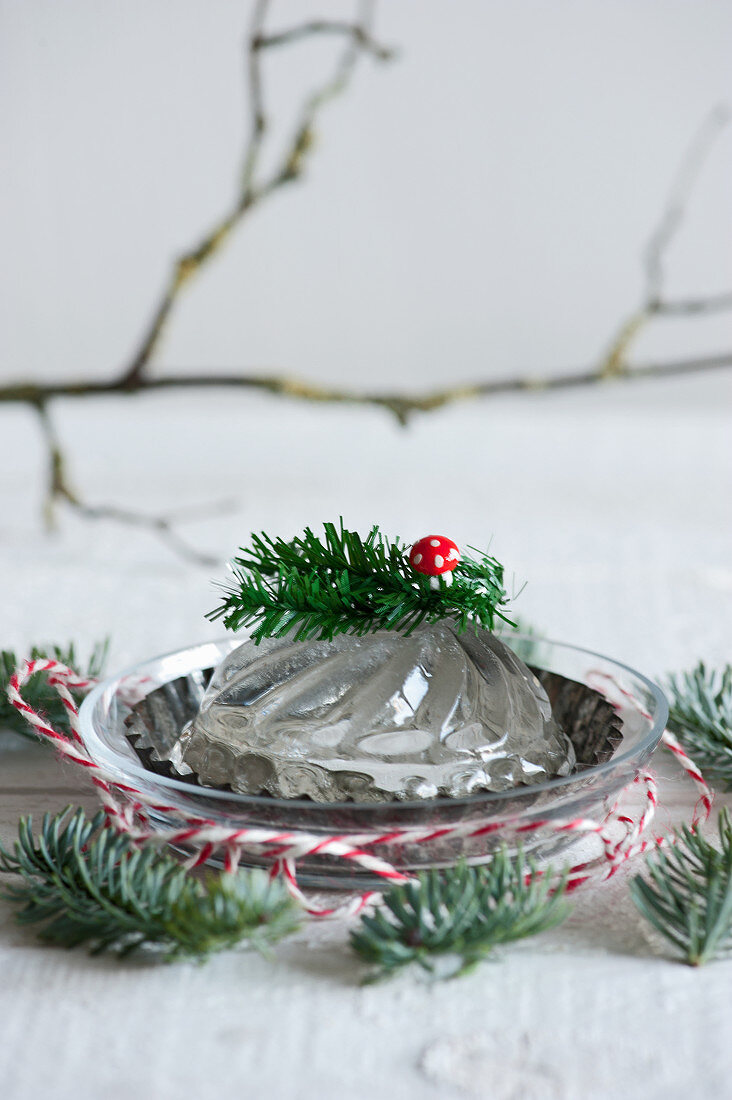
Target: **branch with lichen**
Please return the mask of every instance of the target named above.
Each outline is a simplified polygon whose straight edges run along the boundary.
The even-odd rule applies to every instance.
[[[659,220],[651,234],[644,253],[644,286],[639,306],[617,327],[600,362],[587,369],[542,377],[541,373],[458,384],[423,392],[368,392],[324,385],[285,374],[264,374],[254,371],[229,374],[175,372],[153,377],[148,373],[183,291],[230,239],[248,215],[285,186],[302,178],[314,144],[314,130],[321,108],[348,88],[360,57],[367,55],[380,62],[392,59],[394,51],[378,42],[372,32],[374,0],[361,0],[354,21],[314,19],[277,32],[264,29],[271,0],[256,0],[245,50],[249,106],[249,128],[235,200],[207,232],[175,260],[136,351],[116,377],[100,379],[10,383],[0,387],[0,404],[23,403],[38,411],[47,453],[48,474],[44,511],[50,524],[55,503],[62,502],[86,518],[115,520],[151,530],[184,557],[210,565],[210,559],[187,544],[174,528],[180,517],[147,515],[109,505],[87,505],[70,484],[64,453],[51,420],[48,406],[56,397],[122,396],[166,389],[250,389],[301,401],[382,408],[404,426],[414,414],[430,412],[456,403],[510,393],[568,390],[616,380],[630,381],[666,378],[732,368],[732,349],[715,355],[634,364],[629,356],[639,336],[653,320],[684,316],[691,317],[732,310],[732,292],[674,300],[664,296],[666,253],[682,223],[697,180],[716,138],[731,117],[727,107],[716,107],[704,121],[683,158]],[[261,60],[267,50],[294,45],[317,36],[334,37],[344,43],[331,74],[304,98],[284,151],[271,173],[260,174],[261,153],[269,130]]]
[[[377,41],[371,32],[374,0],[360,0],[355,21],[313,20],[276,33],[265,33],[265,22],[271,0],[256,0],[245,50],[249,96],[249,133],[244,153],[239,185],[233,204],[202,237],[175,260],[140,342],[130,361],[114,379],[98,382],[61,384],[57,387],[32,383],[0,387],[0,403],[26,403],[37,411],[46,448],[48,473],[44,511],[48,527],[53,525],[54,506],[61,501],[87,519],[108,519],[151,530],[183,558],[208,566],[215,562],[189,545],[175,529],[180,516],[152,516],[111,505],[92,505],[84,502],[70,482],[64,454],[49,413],[49,403],[58,396],[79,397],[96,393],[111,394],[135,393],[160,386],[147,373],[164,335],[168,323],[183,291],[227,242],[248,214],[285,186],[301,179],[314,143],[314,128],[321,109],[348,88],[361,55],[369,55],[379,61],[391,60],[395,52]],[[263,52],[318,36],[331,36],[346,40],[330,75],[306,95],[278,166],[268,175],[259,175],[260,157],[268,127],[263,88],[261,61]],[[162,383],[171,386],[171,378]]]
[[[321,20],[312,21],[279,33],[264,34],[264,25],[271,0],[256,0],[246,48],[249,97],[250,127],[238,192],[231,207],[198,242],[175,260],[149,325],[136,352],[118,380],[121,388],[135,387],[142,378],[162,339],[166,325],[182,291],[229,239],[234,231],[248,214],[283,187],[300,179],[313,144],[315,122],[320,109],[347,89],[361,55],[367,53],[381,61],[392,59],[393,51],[377,42],[370,33],[374,3],[369,0],[360,4],[356,21],[352,23]],[[258,178],[257,171],[268,124],[263,95],[261,57],[264,51],[317,36],[333,34],[346,37],[346,45],[331,76],[306,96],[291,137],[278,166],[269,176]]]
[[[462,383],[420,392],[380,391],[370,392],[335,386],[328,386],[287,374],[244,373],[240,374],[170,374],[143,379],[123,388],[114,383],[91,380],[78,382],[40,384],[24,383],[0,388],[0,403],[16,402],[38,405],[57,397],[79,398],[112,395],[134,394],[172,389],[229,389],[254,390],[305,402],[340,404],[380,408],[392,414],[404,426],[414,414],[431,412],[453,404],[512,393],[534,393],[581,388],[606,381],[609,375],[594,367],[584,371],[572,371],[545,376],[539,374]],[[732,368],[732,350],[720,354],[638,364],[629,367],[619,376],[620,380],[629,381],[668,378]]]
[[[666,299],[664,292],[666,255],[684,220],[688,204],[701,171],[716,139],[730,121],[730,109],[725,105],[719,104],[711,110],[694,136],[681,161],[659,220],[647,242],[643,258],[644,286],[639,306],[620,324],[609,345],[600,368],[601,378],[621,377],[632,373],[627,356],[640,335],[654,319],[715,313],[732,310],[732,293],[711,294],[707,296],[680,300]]]

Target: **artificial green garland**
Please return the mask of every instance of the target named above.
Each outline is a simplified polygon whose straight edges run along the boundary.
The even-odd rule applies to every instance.
[[[431,584],[430,578],[414,570],[407,557],[408,546],[398,539],[388,540],[375,525],[365,538],[345,528],[341,519],[339,525],[324,522],[322,539],[307,527],[302,535],[288,541],[262,533],[251,537],[251,546],[242,548],[232,563],[234,582],[224,585],[223,601],[207,616],[212,620],[222,619],[229,630],[251,627],[255,644],[267,637],[280,637],[294,630],[295,639],[330,638],[342,633],[363,635],[380,630],[391,630],[409,634],[421,625],[450,617],[461,632],[472,622],[491,631],[497,619],[513,625],[502,609],[509,601],[504,585],[504,567],[494,558],[478,551],[475,558],[463,555],[452,572],[452,583]]]

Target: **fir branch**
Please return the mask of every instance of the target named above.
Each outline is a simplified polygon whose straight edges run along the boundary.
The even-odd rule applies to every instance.
[[[95,644],[85,665],[77,656],[73,642],[67,645],[33,646],[30,653],[31,659],[52,658],[72,668],[90,679],[97,679],[101,674],[107,661],[109,638]],[[7,695],[10,678],[21,663],[15,653],[9,650],[1,650],[0,655],[0,730],[9,730],[34,740],[38,740],[35,733],[23,717],[10,703]],[[29,679],[24,688],[24,697],[31,707],[45,716],[52,726],[65,725],[67,720],[66,712],[56,692],[43,674],[37,673]],[[82,697],[80,693],[71,691],[78,703]]]
[[[565,897],[566,876],[557,876],[549,869],[540,874],[521,851],[513,858],[501,847],[488,865],[479,867],[460,864],[451,869],[421,873],[415,881],[394,886],[385,893],[382,906],[372,914],[363,915],[358,928],[351,933],[351,945],[360,957],[373,966],[367,981],[385,977],[413,962],[432,972],[436,955],[458,956],[459,966],[455,974],[466,973],[494,951],[495,947],[548,930],[564,920],[569,910]]]
[[[47,943],[68,948],[86,944],[94,954],[110,951],[123,956],[146,945],[159,949],[167,960],[183,957],[202,958],[243,941],[262,951],[298,927],[299,909],[279,881],[271,881],[263,869],[209,877],[203,881],[193,877],[171,856],[152,847],[139,847],[128,837],[105,826],[102,811],[89,821],[80,808],[69,817],[69,808],[53,817],[45,814],[38,842],[34,840],[30,816],[19,822],[19,837],[12,854],[0,846],[0,870],[18,875],[21,882],[6,885],[1,894],[20,907],[17,918],[22,925],[39,925],[39,938]]]
[[[358,533],[345,529],[342,519],[339,526],[325,522],[322,540],[310,528],[290,541],[253,534],[250,548],[242,548],[232,564],[235,583],[223,587],[223,602],[207,616],[212,620],[222,619],[229,630],[257,625],[251,636],[257,644],[264,637],[280,637],[294,630],[296,639],[320,638],[331,639],[342,632],[361,636],[381,629],[410,633],[420,625],[451,617],[462,632],[471,621],[492,630],[496,618],[510,622],[500,609],[508,600],[503,584],[503,568],[497,560],[481,553],[476,560],[463,556],[452,574],[453,583],[432,589],[428,578],[414,571],[406,557],[406,546],[396,539],[390,543],[375,525],[363,540]]]
[[[728,811],[723,809],[719,818],[720,849],[714,846],[694,829],[684,826],[677,837],[677,844],[668,851],[659,851],[647,860],[648,881],[639,875],[630,884],[631,895],[639,911],[672,945],[689,965],[697,966],[732,953],[732,825]]]
[[[714,783],[727,789],[732,789],[732,664],[719,671],[708,669],[702,661],[690,671],[669,677],[668,684],[670,703],[669,727]]]

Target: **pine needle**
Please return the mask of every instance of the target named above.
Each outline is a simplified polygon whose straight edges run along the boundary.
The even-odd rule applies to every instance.
[[[564,920],[570,910],[565,898],[566,876],[556,876],[550,868],[540,875],[521,851],[512,858],[503,847],[494,856],[490,864],[478,867],[460,864],[453,868],[421,873],[415,881],[391,887],[384,895],[383,904],[372,914],[363,915],[358,928],[351,933],[351,946],[372,967],[368,980],[384,978],[413,962],[432,972],[437,956],[456,956],[460,962],[454,974],[467,973],[498,946],[548,930]]]
[[[659,850],[646,861],[647,879],[637,875],[630,884],[631,895],[639,911],[675,949],[688,964],[695,966],[732,954],[732,825],[728,811],[723,809],[719,818],[720,848],[716,847],[694,829],[684,826],[679,833],[676,845],[668,850]]]
[[[322,540],[309,528],[290,541],[253,534],[250,548],[242,548],[232,564],[235,583],[223,586],[224,599],[207,617],[212,620],[222,619],[229,630],[255,626],[252,636],[255,643],[266,637],[281,637],[294,630],[296,639],[331,638],[343,632],[360,636],[382,629],[410,633],[421,625],[450,617],[462,631],[471,620],[490,630],[497,618],[510,622],[500,609],[509,601],[503,584],[503,567],[495,559],[481,553],[475,560],[464,555],[452,574],[453,582],[431,589],[428,577],[413,571],[400,540],[388,541],[375,525],[366,538],[344,528],[342,519],[339,526],[325,522]]]
[[[109,645],[109,638],[95,645],[85,666],[78,658],[73,643],[66,645],[32,646],[30,659],[52,658],[70,667],[82,675],[94,680],[100,676],[106,663]],[[7,694],[10,678],[22,662],[11,650],[2,650],[0,654],[0,730],[10,730],[22,736],[37,740],[37,736],[22,715],[10,704]],[[42,673],[37,673],[28,680],[23,689],[24,698],[33,709],[45,716],[50,725],[66,727],[67,715],[58,695]],[[71,691],[78,703],[81,698],[80,693]]]
[[[669,678],[670,711],[669,726],[702,769],[713,784],[732,790],[732,666],[728,665],[719,671],[708,669],[701,661],[693,670]]]
[[[264,869],[210,876],[203,880],[193,877],[170,855],[149,846],[136,846],[129,838],[105,826],[102,811],[89,821],[80,808],[71,814],[69,808],[56,816],[45,815],[37,842],[34,838],[30,816],[19,822],[19,837],[12,854],[0,846],[0,870],[19,876],[20,881],[3,884],[2,895],[19,907],[17,918],[20,924],[37,926],[41,941],[68,948],[85,945],[95,954],[109,951],[124,956],[144,946],[156,948],[167,961],[185,956],[200,959],[244,941],[262,951],[298,927],[300,910],[279,881],[270,880]]]

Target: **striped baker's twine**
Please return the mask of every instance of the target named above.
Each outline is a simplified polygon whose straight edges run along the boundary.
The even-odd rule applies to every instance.
[[[317,855],[346,860],[388,882],[404,882],[410,878],[370,850],[385,844],[419,844],[442,838],[472,839],[509,829],[518,835],[542,830],[598,836],[603,849],[599,858],[574,865],[567,870],[568,889],[574,889],[594,877],[604,880],[613,876],[625,861],[650,848],[673,842],[669,836],[646,836],[658,805],[656,781],[649,771],[639,773],[601,822],[579,817],[565,822],[545,818],[519,827],[510,821],[476,826],[475,822],[465,822],[436,829],[414,826],[383,833],[327,835],[253,827],[233,829],[157,801],[130,784],[121,782],[115,773],[93,759],[84,744],[79,731],[79,713],[70,690],[85,693],[96,681],[81,677],[60,662],[50,659],[27,660],[9,679],[8,698],[41,738],[51,742],[63,758],[86,770],[96,788],[110,825],[138,842],[187,846],[195,851],[185,863],[191,868],[205,863],[216,851],[223,851],[225,871],[235,872],[244,853],[269,862],[271,875],[281,875],[289,891],[312,916],[352,916],[380,897],[378,891],[368,891],[340,905],[322,907],[310,902],[299,887],[296,872],[298,860]],[[59,696],[68,716],[70,735],[57,731],[22,698],[21,690],[32,675],[45,674]],[[662,740],[697,787],[699,796],[693,812],[692,826],[709,817],[713,795],[698,768],[671,734],[665,731]],[[625,794],[633,788],[642,788],[642,810],[637,818],[617,810]],[[179,827],[161,830],[152,828],[146,810],[167,814],[181,821]]]

